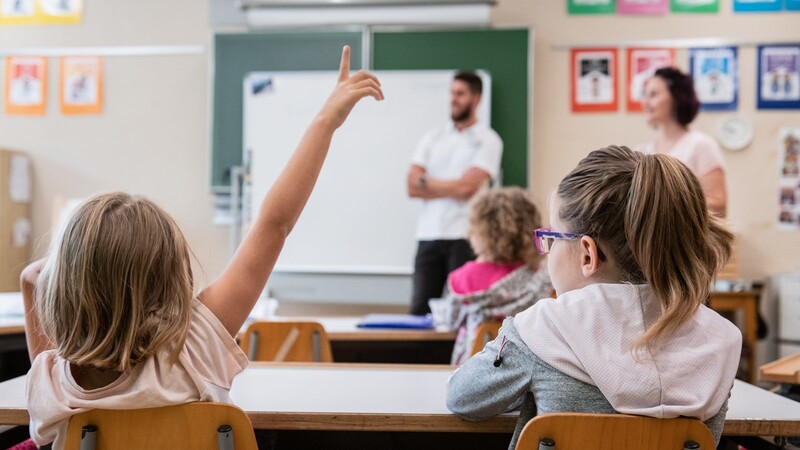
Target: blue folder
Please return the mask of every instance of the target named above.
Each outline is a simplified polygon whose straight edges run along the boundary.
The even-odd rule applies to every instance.
[[[364,328],[379,328],[402,329],[433,329],[433,319],[429,316],[422,316],[399,314],[369,314],[361,319],[357,327]]]

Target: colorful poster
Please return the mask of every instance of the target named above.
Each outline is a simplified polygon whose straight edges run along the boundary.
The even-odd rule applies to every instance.
[[[780,128],[778,139],[779,155],[779,199],[778,228],[788,230],[800,230],[800,128],[787,128]]]
[[[800,11],[800,0],[785,0],[785,9],[791,11]]]
[[[783,0],[733,0],[733,8],[734,12],[756,12],[779,11],[782,9],[783,4]]]
[[[701,104],[701,110],[708,111],[737,110],[738,104],[738,63],[736,47],[722,47],[720,48],[698,48],[690,50],[690,72],[693,78],[696,91]]]
[[[617,50],[613,48],[601,48],[597,49],[571,49],[571,103],[573,112],[593,112],[616,111],[618,107],[617,94],[617,72],[616,68]]]
[[[719,0],[671,0],[671,12],[676,13],[717,13],[719,10]]]
[[[669,4],[669,0],[618,0],[617,12],[620,14],[645,15],[659,15],[668,13]]]
[[[61,59],[60,72],[60,104],[62,114],[70,115],[93,114],[98,114],[102,112],[102,60],[98,57],[65,57]]]
[[[787,45],[770,45],[758,47],[758,84],[757,105],[758,109],[800,109],[800,44]]]
[[[0,0],[0,25],[30,25],[53,24],[72,24],[81,22],[82,10],[82,0]]]
[[[631,48],[627,50],[627,96],[626,108],[630,112],[642,112],[642,106],[641,102],[643,98],[645,82],[654,74],[657,69],[674,65],[675,57],[675,53],[674,49],[642,48]]]
[[[568,13],[573,15],[578,14],[614,14],[616,7],[615,0],[568,0]]]
[[[47,78],[47,60],[43,57],[7,57],[6,62],[5,99],[5,109],[7,114],[14,115],[43,115],[45,111]]]

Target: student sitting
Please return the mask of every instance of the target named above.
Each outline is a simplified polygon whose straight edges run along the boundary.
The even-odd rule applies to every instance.
[[[660,418],[695,417],[705,422],[719,442],[741,347],[741,332],[732,324],[704,305],[714,274],[729,258],[732,236],[707,209],[699,181],[686,166],[674,158],[658,154],[648,155],[613,146],[590,153],[560,184],[550,199],[550,229],[536,230],[536,245],[548,258],[548,269],[559,298],[541,300],[517,316],[505,320],[498,338],[454,373],[447,385],[447,407],[464,419],[484,419],[519,406],[530,391],[538,413],[569,412],[634,414]]]
[[[549,297],[553,289],[546,269],[540,266],[541,257],[535,249],[532,231],[541,226],[540,213],[523,189],[517,188],[503,188],[489,191],[477,198],[472,205],[468,237],[477,258],[452,272],[448,278],[448,293],[442,300],[431,300],[434,321],[458,332],[452,356],[452,364],[462,364],[470,357],[477,327],[487,321],[502,320],[526,309],[539,299]]]
[[[31,437],[39,445],[54,443],[55,449],[62,449],[70,416],[95,408],[124,409],[155,407],[199,401],[228,401],[232,378],[246,367],[248,359],[233,340],[263,289],[286,238],[298,218],[314,186],[335,130],[342,124],[356,103],[365,96],[383,99],[379,83],[373,75],[363,72],[349,77],[349,47],[342,54],[338,84],[303,137],[287,166],[263,201],[258,218],[222,276],[195,296],[189,249],[185,239],[173,219],[151,201],[119,192],[92,197],[76,209],[61,235],[54,239],[47,257],[28,266],[21,277],[26,312],[26,332],[32,365],[26,385]]]

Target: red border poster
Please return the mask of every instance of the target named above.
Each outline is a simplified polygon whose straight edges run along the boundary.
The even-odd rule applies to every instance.
[[[627,111],[632,112],[640,112],[643,110],[641,102],[643,95],[645,82],[654,74],[657,69],[665,67],[673,66],[675,62],[675,50],[666,48],[628,48],[627,56],[626,107]]]
[[[5,112],[10,115],[44,115],[46,102],[47,80],[47,59],[43,57],[24,56],[16,57],[6,58],[5,101]]]
[[[598,112],[617,111],[618,106],[617,85],[617,48],[604,48],[584,49],[576,48],[571,50],[571,100],[572,112]]]

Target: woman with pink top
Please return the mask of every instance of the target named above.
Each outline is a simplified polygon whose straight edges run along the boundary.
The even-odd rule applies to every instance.
[[[477,327],[487,321],[504,319],[528,308],[539,299],[551,297],[552,285],[545,267],[540,265],[541,257],[536,250],[532,238],[532,230],[541,227],[540,213],[523,189],[514,187],[491,190],[477,198],[471,208],[468,239],[478,259],[466,263],[449,274],[447,285],[448,292],[444,298],[431,301],[435,323],[459,330],[452,356],[452,364],[461,364],[469,358]]]
[[[725,166],[721,150],[715,140],[707,135],[697,131],[690,131],[688,127],[697,115],[700,104],[695,91],[692,78],[675,68],[663,68],[656,71],[653,77],[646,82],[643,106],[648,122],[656,131],[656,137],[640,150],[650,154],[665,154],[676,158],[688,166],[699,180],[705,197],[708,209],[721,218],[727,217],[727,192],[725,178]]]

